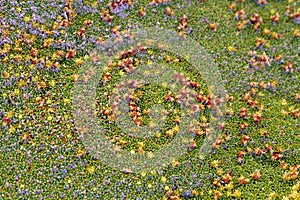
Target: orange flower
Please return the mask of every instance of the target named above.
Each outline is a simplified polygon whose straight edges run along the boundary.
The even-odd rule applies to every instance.
[[[223,195],[221,192],[216,190],[214,193],[214,199],[217,200]]]
[[[265,42],[265,40],[261,38],[257,38],[256,41],[256,46],[259,47],[263,46]]]
[[[232,180],[232,176],[231,175],[227,173],[228,174],[225,174],[222,178],[222,180],[225,182],[223,183],[228,183]]]
[[[192,149],[197,147],[197,145],[195,141],[193,140],[192,140],[189,145],[189,149],[190,147]]]
[[[245,109],[244,107],[240,109],[239,112],[240,117],[243,118],[247,117],[247,112],[246,107]]]
[[[68,59],[70,59],[74,57],[75,55],[75,50],[70,49],[66,54],[65,58],[66,57]]]
[[[255,170],[255,172],[250,176],[254,179],[257,180],[261,178],[261,174],[259,170]]]
[[[243,98],[244,102],[247,102],[251,97],[249,93],[246,93]]]
[[[211,30],[216,31],[218,24],[216,23],[212,23],[208,25],[208,28]]]
[[[166,7],[164,13],[169,16],[173,16],[174,14],[174,13],[171,9],[170,7]]]
[[[236,7],[236,3],[233,3],[231,4],[226,7],[230,10],[234,10]]]
[[[298,173],[299,166],[292,166],[289,171],[290,172],[286,172],[283,176],[284,177],[282,177],[284,181],[288,181],[297,179],[298,177],[299,171]]]
[[[247,179],[243,176],[240,176],[238,179],[239,184],[244,185],[248,183],[249,181],[249,179]]]
[[[138,13],[140,17],[144,17],[146,14],[146,13],[144,8],[140,8],[138,11]]]

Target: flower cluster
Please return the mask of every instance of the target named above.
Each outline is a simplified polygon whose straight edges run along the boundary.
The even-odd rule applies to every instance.
[[[231,199],[299,199],[299,118],[300,114],[299,73],[299,32],[300,17],[299,6],[295,0],[273,2],[264,0],[247,1],[243,0],[230,1],[184,1],[154,0],[143,2],[128,0],[116,0],[107,2],[99,0],[34,1],[30,0],[23,1],[7,0],[0,3],[0,149],[2,173],[1,198],[8,199],[48,198],[55,199]],[[210,89],[218,91],[219,83],[214,83],[214,87],[208,88],[200,72],[195,72],[188,60],[193,60],[193,55],[182,56],[174,53],[152,48],[143,43],[131,46],[114,56],[99,79],[96,96],[96,102],[91,113],[105,129],[98,130],[117,153],[124,149],[131,155],[156,159],[158,166],[162,160],[170,156],[166,152],[160,160],[155,158],[155,154],[182,135],[194,136],[187,140],[180,138],[185,145],[184,154],[161,169],[136,174],[128,169],[118,171],[101,163],[90,154],[92,150],[84,146],[83,138],[90,136],[91,124],[87,119],[81,127],[75,125],[70,91],[76,82],[86,86],[97,71],[90,69],[84,74],[79,74],[79,69],[89,61],[101,63],[100,57],[89,50],[94,48],[107,49],[110,38],[115,42],[112,51],[131,36],[126,37],[123,30],[159,26],[178,31],[180,36],[190,36],[208,51],[219,70],[227,89],[225,114],[217,112],[222,99],[210,95]],[[168,73],[159,68],[176,70],[169,81],[158,84],[153,80]],[[118,82],[139,72],[143,65],[148,69],[136,79]],[[134,137],[138,129],[145,130],[146,138]],[[196,118],[183,125],[185,118],[198,114]],[[150,84],[140,84],[146,77],[152,77]],[[122,115],[121,104],[126,106],[128,112]],[[223,121],[215,123],[215,116],[222,117]],[[171,91],[175,84],[180,90]],[[207,65],[208,60],[203,59],[203,66]],[[128,94],[119,95],[128,88]],[[131,128],[126,120],[133,122]],[[153,120],[155,113],[160,117]]]

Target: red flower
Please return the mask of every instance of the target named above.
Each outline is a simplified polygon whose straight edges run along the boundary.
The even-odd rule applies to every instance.
[[[256,149],[255,152],[255,154],[260,155],[264,154],[265,152],[264,153],[263,149]]]
[[[36,57],[38,52],[37,50],[33,48],[33,49],[30,50],[30,54],[32,57]]]
[[[255,113],[253,116],[254,123],[256,124],[260,122],[261,120],[261,114],[259,113]]]
[[[199,86],[199,84],[198,83],[194,81],[190,81],[189,83],[191,87],[198,88]]]
[[[223,141],[221,138],[217,138],[213,144],[214,147],[219,147],[220,145]]]
[[[296,110],[292,110],[291,113],[291,114],[294,118],[298,118],[300,115],[299,111],[297,108]]]
[[[285,63],[282,67],[282,69],[286,72],[293,72],[292,64],[289,62]]]
[[[5,126],[9,124],[10,122],[10,118],[6,117],[4,117],[3,120],[3,126]]]
[[[165,100],[173,102],[176,100],[170,95],[172,94],[168,93],[165,98]]]
[[[270,17],[270,19],[271,21],[276,23],[276,21],[277,23],[279,19],[279,15],[277,12],[276,14]]]
[[[277,153],[273,153],[275,154],[272,154],[271,160],[278,160],[283,157],[282,154]]]
[[[279,166],[281,166],[279,167],[284,170],[288,167],[287,166],[284,162],[285,161],[281,161]]]
[[[267,135],[267,131],[266,130],[262,130],[261,133],[262,136],[266,136]]]
[[[238,157],[243,157],[241,156],[245,155],[245,152],[241,151],[239,152],[238,153]]]

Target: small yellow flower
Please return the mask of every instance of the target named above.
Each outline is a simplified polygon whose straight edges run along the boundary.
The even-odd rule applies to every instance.
[[[15,96],[18,96],[20,94],[20,90],[19,89],[15,89],[12,94]]]
[[[279,37],[278,33],[274,32],[271,33],[271,38],[274,39],[278,39]]]
[[[273,15],[276,11],[273,9],[271,9],[270,14],[272,14]]]
[[[167,137],[172,137],[174,134],[173,130],[169,129],[171,130],[167,130],[165,134],[166,134]]]
[[[93,166],[88,166],[86,169],[88,173],[94,173],[95,169],[95,167]]]
[[[232,52],[236,51],[236,48],[232,46],[229,46],[228,49],[231,53]]]
[[[144,147],[145,145],[145,143],[143,142],[138,142],[137,145],[139,147]]]
[[[83,60],[79,58],[75,59],[75,64],[77,65],[81,65],[83,62]]]
[[[78,157],[80,157],[85,154],[85,151],[81,149],[78,149],[76,154],[77,154]]]
[[[269,196],[268,200],[270,200],[275,199],[277,195],[276,192],[271,192],[269,195]]]
[[[155,138],[160,138],[161,137],[161,133],[159,132],[157,132],[155,136],[157,137]]]
[[[124,75],[124,71],[119,71],[119,75],[122,76]]]
[[[153,51],[151,50],[147,50],[148,55],[152,55],[153,53]]]
[[[150,60],[147,60],[147,65],[149,66],[153,64],[154,63]]]
[[[19,88],[25,85],[27,83],[22,79],[17,83],[19,84],[17,84]]]
[[[22,19],[26,22],[29,22],[31,18],[28,16],[27,16]]]
[[[76,74],[73,74],[75,75],[71,75],[73,76],[71,77],[74,82],[77,82],[78,81],[78,77],[80,77]]]
[[[66,104],[67,104],[71,102],[71,100],[69,99],[65,99],[63,100],[65,105]]]
[[[62,20],[63,17],[59,15],[58,14],[57,19],[58,21]]]
[[[166,62],[170,62],[171,60],[170,56],[165,56],[165,58]]]
[[[95,1],[91,3],[91,6],[94,8],[96,8],[97,4],[97,1]]]
[[[162,182],[165,183],[167,179],[165,178],[167,177],[162,176],[161,179]]]
[[[260,92],[259,91],[258,96],[262,97],[263,95],[264,97],[264,93]]]
[[[152,157],[153,159],[154,155],[152,152],[148,152],[147,154],[147,158],[151,159]]]
[[[232,190],[234,186],[234,184],[235,183],[231,182],[227,184],[226,187],[227,189]]]
[[[52,81],[48,81],[50,82],[48,83],[50,87],[53,87],[55,85],[55,81],[54,80],[50,80]]]
[[[223,173],[222,169],[218,169],[217,172],[218,175],[222,175]]]
[[[300,33],[299,29],[295,29],[293,32],[293,37],[300,37]]]
[[[263,31],[264,36],[265,35],[269,35],[270,34],[270,30],[265,28]]]
[[[217,23],[212,23],[208,25],[208,27],[210,30],[214,30],[215,31],[217,29],[218,25]]]
[[[233,192],[231,196],[236,197],[234,198],[238,198],[242,195],[241,194],[240,190],[235,190],[234,194]]]
[[[215,160],[211,162],[211,166],[214,168],[218,168],[219,164],[219,161],[217,160]]]
[[[178,133],[179,131],[179,126],[177,124],[173,129],[174,133]]]
[[[15,132],[16,128],[15,130],[15,127],[12,125],[11,124],[8,130],[8,133],[12,133]]]
[[[53,118],[50,114],[47,118],[48,121],[52,121]]]

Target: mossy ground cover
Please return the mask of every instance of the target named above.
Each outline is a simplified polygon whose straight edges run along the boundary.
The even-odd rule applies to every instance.
[[[1,120],[0,189],[1,199],[151,199],[300,199],[299,169],[300,165],[299,91],[300,13],[300,2],[295,0],[256,0],[148,1],[77,1],[1,1],[0,22],[1,37],[0,44],[1,73],[0,82],[0,114]],[[198,117],[201,128],[185,154],[163,169],[139,173],[125,173],[103,164],[93,157],[80,138],[81,131],[75,126],[70,92],[78,79],[78,70],[91,55],[89,50],[111,38],[121,36],[123,31],[139,27],[158,27],[175,30],[182,37],[189,37],[196,41],[209,52],[220,72],[227,91],[225,117],[224,123],[220,124],[221,134],[213,141],[211,150],[205,156],[200,158],[196,151],[209,133],[210,115],[210,107],[208,103],[208,88],[201,74],[191,70],[191,64],[179,55],[161,50],[149,48],[121,59],[116,59],[106,71],[110,76],[104,74],[97,90],[96,113],[99,120],[107,129],[106,138],[121,148],[138,154],[142,154],[159,149],[176,136],[178,120],[182,114],[179,105],[167,98],[170,91],[166,85],[150,84],[135,90],[132,99],[138,112],[131,112],[131,118],[136,124],[147,125],[151,123],[148,109],[155,104],[159,104],[166,110],[173,110],[165,116],[166,122],[161,130],[147,140],[126,135],[114,120],[108,98],[119,79],[141,64],[152,65],[161,64],[175,70],[189,78],[189,83],[198,94],[202,94],[204,100],[199,103],[204,112]],[[197,87],[193,87],[193,83],[198,83]]]

